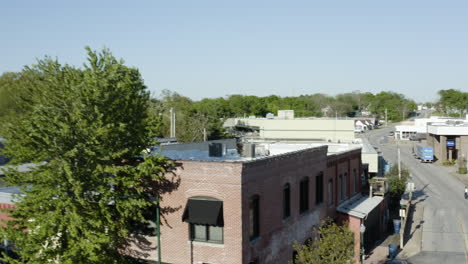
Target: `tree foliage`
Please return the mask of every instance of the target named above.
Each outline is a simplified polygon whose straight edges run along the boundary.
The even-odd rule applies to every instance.
[[[389,172],[385,175],[387,177],[389,186],[389,193],[391,198],[396,201],[399,201],[404,193],[405,193],[407,183],[410,178],[410,174],[409,170],[405,168],[401,168],[401,177],[399,177],[398,172],[398,168],[397,164],[396,164],[391,167],[391,168]]]
[[[458,90],[452,89],[442,90],[438,91],[439,99],[437,104],[440,111],[447,115],[461,116],[468,112],[468,92],[463,92]]]
[[[297,243],[294,245],[294,249],[297,253],[294,263],[307,264],[347,264],[352,263],[354,256],[354,234],[349,230],[347,221],[342,225],[338,225],[329,219],[322,222],[319,228],[315,232],[317,235],[315,239],[304,245],[301,245]]]
[[[396,121],[400,121],[405,119],[412,113],[416,110],[417,106],[415,102],[411,100],[406,99],[404,95],[391,92],[380,92],[374,96],[370,106],[370,110],[381,117],[385,117],[385,111],[387,111],[388,120]]]
[[[17,260],[5,258],[11,263],[129,263],[126,253],[134,256],[145,253],[139,249],[131,250],[129,246],[132,239],[137,245],[140,232],[138,228],[146,222],[144,212],[156,203],[153,198],[160,193],[159,184],[165,181],[163,176],[171,167],[164,158],[153,156],[144,156],[144,151],[153,144],[153,135],[148,108],[149,95],[137,69],[127,67],[107,50],[98,53],[87,48],[88,61],[84,69],[75,68],[48,58],[38,61],[37,65],[25,68],[21,76],[36,76],[25,86],[20,87],[28,93],[17,102],[18,107],[31,106],[27,115],[20,116],[18,120],[6,124],[5,135],[7,139],[5,154],[14,158],[12,162],[16,164],[31,162],[41,165],[29,172],[9,171],[5,179],[8,184],[20,187],[24,195],[16,197],[16,208],[9,212],[14,219],[8,222],[8,228],[1,229],[4,237],[13,242],[21,258]]]

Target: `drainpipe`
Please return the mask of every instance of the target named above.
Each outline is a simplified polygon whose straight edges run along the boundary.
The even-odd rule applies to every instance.
[[[161,249],[160,232],[160,202],[159,195],[158,193],[157,199],[156,216],[157,235],[157,239],[158,243],[157,248],[158,246],[158,264],[162,264],[161,257]]]

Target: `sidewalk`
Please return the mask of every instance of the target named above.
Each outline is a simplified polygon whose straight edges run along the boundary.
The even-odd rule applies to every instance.
[[[406,259],[415,255],[421,252],[422,240],[422,231],[424,222],[423,218],[424,210],[424,206],[420,200],[415,200],[412,206],[412,210],[408,216],[408,222],[409,228],[406,230],[404,239],[405,243],[403,250],[401,250],[397,256],[398,259]]]
[[[414,204],[410,207],[412,208],[408,216],[407,225],[405,232],[405,239],[404,237],[405,244],[404,248],[399,253],[396,258],[399,259],[406,259],[417,254],[421,251],[422,235],[423,215],[424,207],[420,200],[414,200]],[[398,235],[391,235],[384,240],[381,244],[373,249],[368,256],[364,263],[367,264],[383,264],[388,260],[388,252],[389,254],[388,245],[393,244],[399,245]]]

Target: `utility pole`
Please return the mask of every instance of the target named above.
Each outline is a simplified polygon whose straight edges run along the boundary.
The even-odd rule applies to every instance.
[[[398,140],[397,143],[397,148],[398,164],[398,174],[400,180],[401,178],[401,161],[400,152],[400,148],[398,144]]]
[[[203,131],[203,137],[204,141],[207,141],[207,135],[206,128],[204,128]]]
[[[387,128],[388,124],[388,118],[387,113],[388,115],[387,111],[387,107],[385,110],[385,125]]]
[[[174,110],[171,106],[170,111],[170,136],[171,138],[175,138],[176,136],[176,115]]]

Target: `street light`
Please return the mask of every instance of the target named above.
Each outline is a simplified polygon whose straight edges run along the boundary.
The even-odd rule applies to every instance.
[[[364,235],[366,228],[363,222],[362,222],[360,226],[361,242],[361,264],[365,263],[364,262],[365,257],[364,240]]]

